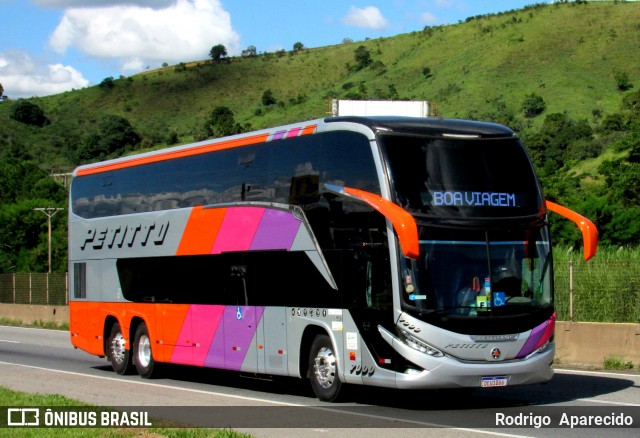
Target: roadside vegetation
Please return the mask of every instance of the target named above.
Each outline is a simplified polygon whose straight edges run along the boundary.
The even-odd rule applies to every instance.
[[[575,321],[630,323],[640,323],[640,248],[611,247],[599,248],[597,256],[587,262],[583,261],[581,250],[566,245],[554,248],[554,266],[555,304],[559,321],[570,321],[570,279],[569,269],[572,261],[574,272],[574,297],[573,301]]]
[[[0,317],[0,325],[23,327],[39,328],[55,330],[69,330],[69,327],[68,323],[57,323],[53,321],[34,320],[30,322],[21,320],[8,318],[4,317]]]

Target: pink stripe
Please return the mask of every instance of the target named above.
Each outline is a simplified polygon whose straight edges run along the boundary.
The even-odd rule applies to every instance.
[[[170,360],[171,363],[182,364],[191,364],[192,359],[191,336],[191,328],[192,310],[193,306],[190,306],[182,325],[180,333],[176,341],[176,345],[173,350]]]
[[[282,130],[277,132],[273,135],[272,140],[278,140],[283,138],[286,132],[287,131]]]
[[[227,251],[245,251],[249,249],[265,209],[264,208],[242,207],[236,208],[229,208],[224,218],[215,242],[212,249],[211,254],[217,254]]]
[[[192,365],[203,366],[208,353],[208,351],[218,327],[224,312],[225,306],[221,305],[192,305],[191,307],[193,310],[191,324],[195,344],[193,350]]]
[[[287,133],[286,138],[289,138],[298,136],[299,132],[300,132],[301,128],[293,128]]]

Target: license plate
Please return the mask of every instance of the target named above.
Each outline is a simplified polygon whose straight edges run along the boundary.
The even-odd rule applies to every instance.
[[[485,388],[498,387],[502,387],[507,386],[507,378],[503,376],[499,376],[501,377],[483,377],[482,376],[481,387]]]

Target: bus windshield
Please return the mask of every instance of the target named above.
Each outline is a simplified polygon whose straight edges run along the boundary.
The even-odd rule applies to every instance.
[[[420,259],[411,263],[404,273],[405,291],[403,297],[405,305],[416,310],[432,310],[444,315],[457,315],[462,317],[479,318],[490,316],[511,316],[525,314],[551,306],[553,300],[551,278],[550,247],[547,226],[535,229],[488,231],[479,231],[443,229],[435,227],[423,227],[421,234],[428,236],[428,240],[420,240]]]

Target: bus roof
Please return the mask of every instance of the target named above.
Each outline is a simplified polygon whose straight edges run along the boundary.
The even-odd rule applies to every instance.
[[[447,119],[389,116],[372,116],[368,117],[352,116],[345,116],[313,120],[215,139],[129,156],[81,166],[74,171],[74,176],[80,176],[105,172],[113,170],[210,152],[262,143],[270,141],[310,134],[330,129],[329,124],[342,122],[363,125],[369,128],[374,132],[402,132],[412,134],[422,134],[447,137],[476,138],[497,138],[512,137],[516,134],[510,129],[499,124],[456,119]]]
[[[398,131],[406,133],[420,134],[424,134],[436,136],[452,137],[497,138],[512,137],[516,135],[512,130],[500,124],[459,119],[422,118],[418,117],[374,116],[369,117],[349,116],[335,117],[325,119],[326,123],[347,122],[361,124],[369,127],[375,131],[389,131],[394,132]]]

